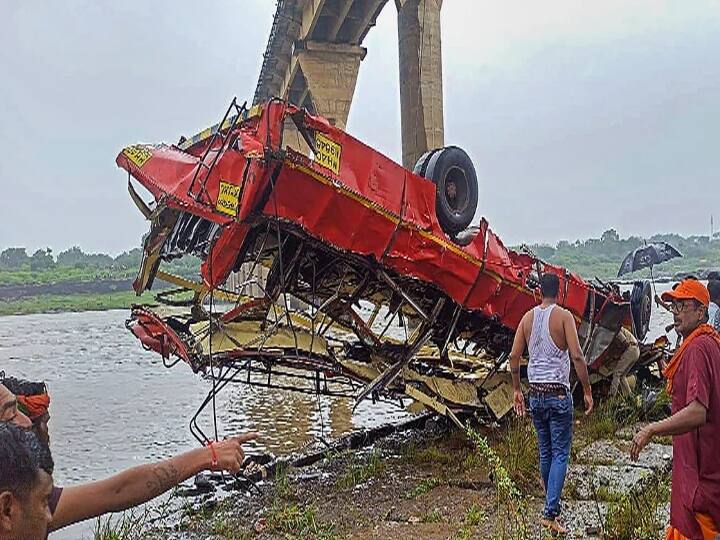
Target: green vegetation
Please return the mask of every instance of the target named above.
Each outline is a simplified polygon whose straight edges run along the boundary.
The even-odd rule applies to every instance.
[[[602,279],[614,278],[623,259],[629,252],[644,244],[644,239],[632,236],[622,240],[614,229],[609,229],[602,234],[600,238],[591,238],[584,241],[576,240],[575,242],[561,241],[554,246],[543,244],[529,245],[529,249],[542,259],[548,262],[561,265],[588,278],[598,277]],[[658,234],[646,239],[648,243],[663,241],[668,242],[682,253],[684,257],[675,259],[658,266],[654,271],[655,275],[672,276],[679,274],[696,273],[720,267],[720,234],[715,234],[711,240],[709,236],[691,236],[686,238],[676,234]],[[628,274],[629,278],[647,276],[649,271],[644,270],[633,274]]]
[[[619,396],[605,400],[595,407],[591,415],[579,417],[579,425],[576,431],[576,437],[581,440],[583,444],[588,444],[601,439],[613,437],[619,429],[633,425],[640,421],[654,421],[667,417],[670,399],[664,388],[650,405],[644,404],[641,397],[637,394],[632,394],[628,396]]]
[[[152,302],[155,296],[151,293],[145,293],[139,297],[132,291],[96,294],[48,295],[35,296],[7,302],[0,302],[0,316],[7,315],[77,311],[84,311],[118,309],[127,309],[134,303]]]
[[[144,514],[138,516],[130,512],[127,512],[114,519],[111,514],[105,518],[101,517],[97,519],[94,529],[94,540],[123,540],[132,538],[131,534],[134,534],[136,530],[145,529],[146,517]]]
[[[114,257],[106,254],[85,254],[79,247],[75,246],[54,256],[50,248],[37,250],[32,256],[28,256],[25,247],[11,247],[0,252],[0,285],[33,285],[72,282],[83,282],[109,279],[116,280],[134,278],[142,258],[142,250],[138,247]],[[196,257],[186,256],[163,267],[169,272],[186,277],[193,277],[197,275],[200,262]]]
[[[314,506],[301,507],[295,504],[276,504],[271,510],[267,517],[267,524],[270,531],[286,534],[286,538],[304,538],[308,537],[315,538],[319,540],[329,540],[339,538],[335,533],[332,525],[326,524],[319,521],[317,517],[317,512]]]
[[[503,460],[489,444],[487,439],[468,426],[465,431],[475,447],[476,451],[486,462],[491,473],[496,494],[496,509],[499,522],[496,527],[499,538],[525,539],[529,537],[528,512],[526,501],[511,476]]]
[[[473,529],[487,520],[487,516],[484,510],[480,509],[477,505],[473,504],[467,509],[462,526],[454,537],[454,540],[469,540],[472,536]]]
[[[665,525],[658,512],[659,507],[667,503],[670,496],[670,474],[666,472],[661,474],[653,474],[637,488],[622,495],[610,504],[604,525],[604,538],[611,540],[648,540],[661,537]]]
[[[212,521],[210,528],[210,533],[226,540],[249,540],[254,535],[246,529],[242,521],[238,519],[224,515]]]
[[[429,512],[420,520],[424,523],[439,523],[445,521],[439,509],[435,508]]]
[[[408,499],[414,499],[422,495],[427,493],[436,487],[443,483],[438,479],[433,477],[431,478],[423,479],[411,490],[406,495]]]
[[[538,455],[537,438],[532,423],[520,418],[513,418],[508,424],[505,431],[496,436],[496,440],[493,449],[502,459],[503,465],[509,473],[512,480],[519,486],[527,490],[538,485]]]
[[[343,475],[338,479],[338,485],[343,488],[350,488],[362,483],[382,473],[386,467],[386,463],[382,461],[379,452],[375,451],[368,456],[366,460],[359,459],[353,454],[350,455],[347,469]]]
[[[599,486],[595,492],[595,499],[598,501],[614,503],[618,503],[622,501],[623,494],[620,492],[614,491],[610,489],[606,486]]]
[[[59,283],[68,283],[85,282],[101,280],[120,280],[133,278],[137,272],[137,267],[132,269],[110,268],[105,269],[99,268],[81,268],[58,266],[41,270],[33,270],[28,267],[24,267],[16,270],[0,270],[0,285],[45,285]]]
[[[93,540],[159,540],[163,538],[162,527],[169,514],[173,494],[157,507],[145,505],[117,514],[110,514],[97,518],[93,532]]]
[[[117,309],[128,308],[131,304],[152,301],[153,295],[146,294],[139,298],[130,290],[118,290],[115,281],[132,279],[136,274],[141,263],[142,251],[137,248],[114,257],[104,254],[87,254],[76,246],[54,256],[51,249],[38,250],[30,257],[24,248],[8,248],[0,252],[0,286],[39,286],[40,290],[31,289],[19,298],[15,299],[12,291],[9,296],[0,297],[0,315],[23,314],[53,312]],[[200,262],[197,258],[189,256],[162,266],[165,271],[196,280]],[[42,286],[62,284],[91,283],[100,281],[111,281],[94,287],[83,287],[97,292],[74,292],[72,288],[43,289]]]
[[[289,467],[287,463],[283,462],[279,462],[276,468],[274,478],[274,487],[276,496],[282,499],[286,499],[292,497],[294,494],[294,489],[290,482],[289,471]]]

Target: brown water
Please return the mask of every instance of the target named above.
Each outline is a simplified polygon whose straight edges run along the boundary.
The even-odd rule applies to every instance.
[[[19,377],[47,381],[52,397],[50,430],[53,453],[57,465],[55,477],[59,486],[99,479],[127,467],[170,456],[197,445],[187,424],[212,385],[181,363],[167,370],[156,354],[144,350],[124,325],[128,311],[112,311],[0,317],[0,370]],[[255,389],[235,384],[219,395],[217,405],[220,438],[248,431],[258,431],[263,435],[257,443],[248,445],[251,449],[283,454],[299,449],[317,437],[334,438],[347,432],[405,418],[407,414],[396,406],[362,402],[353,415],[349,399],[321,397],[277,390]],[[91,523],[51,535],[52,539],[79,538],[93,528]],[[199,422],[205,433],[212,434],[213,425],[209,406]]]

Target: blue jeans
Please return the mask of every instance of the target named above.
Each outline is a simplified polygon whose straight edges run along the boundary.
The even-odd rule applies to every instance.
[[[560,397],[553,395],[530,395],[529,404],[534,425],[537,433],[540,461],[540,470],[546,493],[546,501],[544,509],[544,516],[552,520],[560,514],[560,499],[566,475],[572,439],[573,413],[573,404],[572,397],[569,393],[565,396]]]

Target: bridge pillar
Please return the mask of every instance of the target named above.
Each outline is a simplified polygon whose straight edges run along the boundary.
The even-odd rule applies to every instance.
[[[444,146],[444,138],[441,38],[440,14],[443,0],[395,0],[398,14],[399,60],[402,144],[402,162],[404,167],[412,169],[420,156],[429,149]]]
[[[333,124],[341,129],[345,129],[356,84],[360,63],[366,53],[366,48],[354,45],[306,41],[296,44],[296,52],[298,65],[306,81],[309,95],[317,113],[325,117]]]

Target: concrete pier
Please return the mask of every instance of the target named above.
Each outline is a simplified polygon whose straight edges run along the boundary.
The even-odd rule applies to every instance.
[[[401,119],[402,139],[402,165],[411,170],[420,156],[429,149],[444,146],[441,34],[440,15],[443,0],[395,0],[398,14],[399,61]]]

